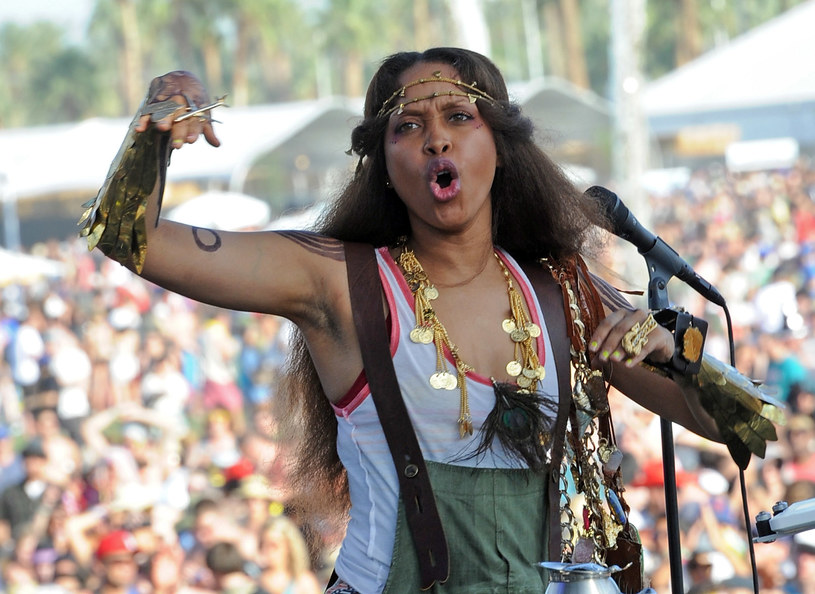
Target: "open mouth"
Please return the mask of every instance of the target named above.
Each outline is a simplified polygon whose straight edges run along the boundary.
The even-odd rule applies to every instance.
[[[436,178],[436,182],[441,188],[445,188],[449,187],[453,180],[452,172],[445,170],[438,173]]]
[[[438,200],[449,200],[459,193],[460,186],[459,173],[454,163],[448,159],[437,159],[428,164],[428,179],[432,191]]]

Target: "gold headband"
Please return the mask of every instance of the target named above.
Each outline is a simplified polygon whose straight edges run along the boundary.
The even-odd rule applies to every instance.
[[[432,78],[420,78],[409,83],[398,89],[387,99],[383,103],[376,117],[387,117],[394,112],[401,114],[405,106],[417,102],[442,96],[456,96],[467,97],[470,103],[474,103],[479,99],[483,99],[493,106],[499,103],[487,93],[477,88],[477,83],[468,84],[463,81],[442,76],[441,71],[435,71]],[[436,92],[423,96],[414,98],[408,101],[401,102],[389,108],[392,101],[398,97],[404,97],[407,89],[414,86],[432,82],[446,82],[466,89],[470,92],[458,91]]]

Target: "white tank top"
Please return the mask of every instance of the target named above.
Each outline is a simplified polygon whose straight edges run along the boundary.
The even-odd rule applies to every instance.
[[[414,299],[398,266],[386,248],[377,250],[377,260],[391,318],[390,348],[400,389],[424,458],[436,462],[482,468],[518,467],[497,444],[485,454],[472,457],[480,441],[480,428],[496,402],[491,380],[474,372],[467,375],[467,387],[474,434],[460,439],[457,422],[459,415],[459,390],[436,390],[429,385],[428,378],[437,366],[435,344],[415,344],[407,336],[415,324]],[[351,505],[349,525],[335,566],[338,575],[360,592],[377,593],[383,590],[389,572],[396,524],[399,488],[396,470],[370,394],[367,384],[342,407],[334,407],[338,422],[337,446],[340,459],[347,470]],[[538,302],[523,271],[509,255],[499,249],[499,254],[512,275],[527,304],[533,321],[541,327],[541,335],[537,339],[536,349],[546,372],[539,389],[557,403],[557,377],[548,334]],[[455,364],[448,359],[449,369],[455,372]]]

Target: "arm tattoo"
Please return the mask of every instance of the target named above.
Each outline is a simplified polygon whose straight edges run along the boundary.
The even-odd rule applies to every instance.
[[[221,248],[222,242],[220,235],[214,230],[197,227],[192,227],[192,234],[195,242],[199,249],[206,252],[214,252]]]
[[[304,231],[279,231],[279,235],[293,241],[302,247],[311,252],[340,262],[345,261],[345,253],[343,244],[339,240],[312,232]]]
[[[635,309],[623,296],[620,292],[607,282],[594,274],[590,273],[591,281],[598,292],[604,305],[613,311],[621,309],[631,310]]]

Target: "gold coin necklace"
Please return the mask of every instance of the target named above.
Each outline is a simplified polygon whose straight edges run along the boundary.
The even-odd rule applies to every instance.
[[[473,434],[473,425],[468,401],[466,375],[475,369],[461,359],[457,346],[453,343],[431,304],[439,295],[438,289],[431,283],[413,251],[403,245],[398,262],[403,271],[404,277],[414,297],[415,325],[409,334],[411,341],[418,344],[434,344],[436,349],[436,368],[429,378],[429,383],[434,389],[451,391],[458,388],[460,392],[460,412],[458,422],[460,438]],[[540,327],[529,319],[524,308],[522,298],[515,288],[510,274],[497,252],[493,251],[494,255],[502,270],[507,286],[511,317],[502,321],[502,327],[512,340],[514,347],[513,359],[506,365],[507,374],[515,379],[521,390],[530,390],[544,377],[545,372],[533,345],[533,340],[542,334]],[[455,375],[449,371],[444,351],[445,346],[450,353],[456,368]]]

